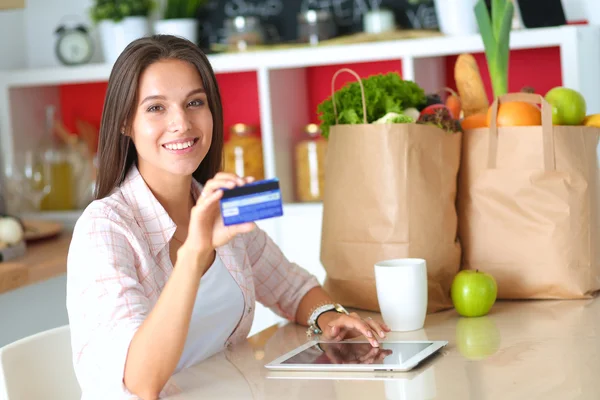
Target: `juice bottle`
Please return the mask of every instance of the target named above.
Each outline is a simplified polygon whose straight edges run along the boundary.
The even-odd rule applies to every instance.
[[[319,126],[315,124],[310,124],[305,127],[305,133],[307,137],[296,145],[295,153],[296,165],[296,191],[299,202],[305,202],[322,201],[323,192],[325,183],[325,160],[327,148],[327,142],[321,135],[321,131]]]
[[[253,176],[257,181],[264,179],[264,171],[262,141],[255,133],[255,129],[251,126],[244,124],[236,124],[232,126],[230,139],[224,144],[224,171],[243,177]]]

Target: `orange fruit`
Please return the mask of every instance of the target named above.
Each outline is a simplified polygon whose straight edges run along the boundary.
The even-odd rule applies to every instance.
[[[463,130],[477,129],[478,128],[488,127],[487,116],[485,113],[477,113],[464,118],[461,122],[461,127],[462,125]]]
[[[517,101],[513,102],[508,102],[500,104],[497,117],[497,127],[523,126],[532,126],[541,125],[541,112],[539,108],[532,104],[525,102],[520,102]],[[487,115],[487,122],[490,126],[491,118],[491,107],[489,107]]]

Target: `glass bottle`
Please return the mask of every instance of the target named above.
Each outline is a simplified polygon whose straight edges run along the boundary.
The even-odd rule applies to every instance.
[[[45,165],[43,169],[46,175],[44,178],[50,185],[49,193],[42,199],[40,206],[40,210],[51,210],[55,211],[68,210],[72,210],[77,208],[78,193],[78,180],[81,169],[81,158],[79,153],[75,148],[73,144],[65,142],[66,138],[58,138],[55,131],[54,107],[50,106],[46,112],[46,125],[47,135],[40,151],[42,161]]]
[[[259,18],[252,16],[238,16],[224,21],[224,25],[226,40],[230,50],[237,51],[245,51],[249,47],[263,44],[265,40],[265,33]]]
[[[230,139],[224,144],[224,171],[235,174],[242,177],[253,177],[257,180],[264,180],[264,171],[262,141],[255,133],[255,128],[249,125],[239,123],[232,126]]]
[[[327,141],[321,135],[321,128],[316,124],[310,124],[305,127],[304,131],[307,137],[302,140],[297,144],[295,149],[296,167],[296,189],[298,201],[303,202],[307,202],[322,201],[325,181],[325,163],[327,148]]]

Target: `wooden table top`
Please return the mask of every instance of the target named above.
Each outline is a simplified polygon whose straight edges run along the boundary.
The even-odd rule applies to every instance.
[[[68,249],[71,241],[71,232],[66,231],[55,237],[37,241],[27,244],[26,254],[22,257],[5,262],[0,262],[0,294],[28,285],[36,283],[66,273]]]
[[[488,316],[470,319],[459,317],[454,310],[429,315],[423,330],[405,333],[395,332],[389,335],[389,340],[446,340],[450,343],[441,353],[409,373],[323,373],[273,372],[263,368],[265,364],[306,342],[305,328],[291,324],[281,327],[275,326],[254,336],[244,343],[177,374],[171,380],[181,390],[172,399],[274,399],[281,400],[332,399],[347,400],[410,399],[503,400],[536,399],[555,400],[576,399],[583,400],[600,398],[600,300],[579,301],[548,301],[498,302]],[[362,313],[376,317],[376,313]]]

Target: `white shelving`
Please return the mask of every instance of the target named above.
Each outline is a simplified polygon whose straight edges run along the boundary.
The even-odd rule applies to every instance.
[[[468,52],[483,52],[483,45],[479,35],[454,37],[437,37],[381,42],[230,54],[210,55],[209,59],[216,73],[255,71],[257,76],[263,150],[266,176],[280,178],[285,204],[285,217],[260,224],[282,248],[286,255],[322,279],[325,273],[319,261],[321,212],[321,204],[294,204],[293,175],[293,141],[296,133],[307,123],[313,110],[309,110],[305,67],[393,60],[400,60],[404,79],[414,80],[428,91],[436,90],[446,85],[446,65],[443,57]],[[49,103],[59,108],[59,85],[107,81],[111,71],[111,65],[88,65],[79,67],[42,69],[0,72],[0,144],[4,166],[11,162],[15,153],[37,141],[44,131],[44,109]],[[560,47],[562,78],[563,85],[580,91],[586,97],[589,113],[600,111],[600,26],[564,26],[562,27],[514,31],[511,35],[511,50]],[[274,320],[267,313],[257,319],[257,327]],[[532,64],[532,77],[546,66]]]
[[[291,150],[290,138],[302,125],[311,110],[307,110],[304,68],[312,66],[391,60],[401,60],[403,77],[416,81],[428,90],[435,90],[445,83],[445,67],[442,57],[467,52],[480,52],[484,49],[479,35],[456,37],[436,37],[380,42],[229,54],[210,55],[209,59],[216,73],[257,71],[266,175],[280,177],[286,202],[293,201]],[[43,132],[43,108],[48,104],[59,106],[58,85],[107,81],[111,71],[111,65],[88,65],[79,67],[8,71],[0,72],[0,133],[5,165],[11,162],[14,152],[26,147]],[[580,90],[587,99],[590,110],[600,111],[599,79],[596,73],[600,67],[600,46],[596,45],[600,35],[600,28],[589,26],[564,26],[564,27],[514,31],[511,36],[511,49],[560,47],[564,85]]]
[[[392,41],[286,49],[212,55],[208,57],[216,73],[220,73],[298,68],[345,63],[368,62],[395,59],[436,57],[459,54],[465,52],[483,52],[483,46],[479,35],[451,37],[442,36]],[[5,71],[2,77],[5,85],[12,87],[39,86],[100,81],[108,80],[112,66],[103,64],[79,66],[67,68],[63,67],[43,69]],[[598,28],[589,26],[565,26],[554,28],[544,28],[513,31],[511,35],[511,49],[524,49],[561,46],[571,46],[573,42],[583,39],[585,35],[592,34],[592,39],[598,39]]]
[[[265,164],[267,176],[279,175],[283,182],[290,182],[289,141],[282,138],[290,131],[301,127],[297,125],[306,113],[306,90],[301,86],[304,68],[312,66],[392,60],[401,60],[403,77],[416,81],[427,89],[437,89],[445,80],[443,56],[454,55],[466,52],[483,52],[483,46],[479,35],[455,37],[436,37],[380,42],[229,54],[210,55],[209,59],[216,73],[257,71],[261,116],[261,124],[265,146]],[[6,71],[0,72],[0,145],[3,151],[5,164],[11,162],[14,151],[22,148],[43,131],[43,113],[40,108],[51,102],[58,106],[58,85],[107,81],[111,71],[111,65],[85,65],[87,66],[26,70]],[[600,28],[591,26],[563,26],[563,27],[513,31],[511,38],[511,49],[526,49],[548,47],[560,47],[561,55],[563,84],[581,91],[587,99],[590,110],[600,112],[599,78],[596,72],[600,66],[600,46],[596,45],[600,37]],[[284,187],[285,197],[289,201],[293,198],[291,187]],[[288,85],[295,86],[293,93],[287,89]],[[280,124],[276,118],[285,115]],[[285,101],[272,101],[277,98]]]

